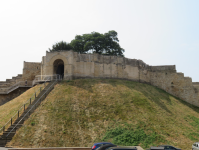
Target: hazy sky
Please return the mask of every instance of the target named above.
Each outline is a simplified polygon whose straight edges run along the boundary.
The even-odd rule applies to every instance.
[[[105,33],[111,30],[115,30],[118,34],[120,46],[125,49],[125,57],[139,59],[150,65],[176,65],[177,72],[183,72],[185,76],[191,77],[193,82],[199,82],[199,18],[199,0],[123,0],[31,0],[13,0],[3,1],[0,1],[0,66],[0,81],[4,81],[18,74],[22,74],[23,66],[23,61],[34,62],[41,62],[42,56],[45,56],[47,50],[55,43],[61,41],[71,42],[75,36],[93,32]]]

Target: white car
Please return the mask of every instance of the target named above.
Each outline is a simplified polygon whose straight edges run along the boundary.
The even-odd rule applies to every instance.
[[[195,142],[192,146],[192,150],[199,150],[199,142]]]

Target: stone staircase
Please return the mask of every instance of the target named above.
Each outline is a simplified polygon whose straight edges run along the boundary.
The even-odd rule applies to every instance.
[[[22,81],[22,74],[18,74],[16,77],[12,77],[12,79],[6,79],[6,81],[0,81],[0,88],[7,88],[17,83],[18,82]]]
[[[18,74],[18,76],[14,77],[11,78],[13,79],[6,79],[6,81],[0,81],[0,94],[8,94],[18,88],[21,87],[25,86],[26,87],[32,87],[32,81],[28,81],[27,85],[25,85],[25,81],[23,81],[22,76],[22,74]]]
[[[5,147],[6,143],[12,140],[13,137],[18,129],[23,126],[24,121],[28,119],[29,117],[40,104],[46,97],[51,91],[54,87],[54,85],[58,82],[56,81],[51,81],[39,94],[35,99],[25,110],[21,115],[22,116],[18,116],[18,118],[12,123],[11,124],[9,128],[5,131],[4,131],[2,136],[0,138],[0,147]]]

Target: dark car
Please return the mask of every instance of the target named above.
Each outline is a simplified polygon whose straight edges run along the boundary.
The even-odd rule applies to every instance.
[[[91,148],[91,150],[95,150],[100,147],[104,145],[110,144],[115,145],[109,142],[100,142],[98,143],[94,143],[94,144]]]
[[[164,147],[164,150],[182,150],[180,149],[170,145],[160,145],[157,147]]]
[[[117,145],[111,144],[107,144],[102,146],[101,146],[96,149],[97,150],[106,150],[111,147],[117,147]]]

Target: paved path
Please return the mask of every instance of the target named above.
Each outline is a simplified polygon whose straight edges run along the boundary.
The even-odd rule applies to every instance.
[[[8,150],[8,148],[2,147],[0,147],[0,150]]]

